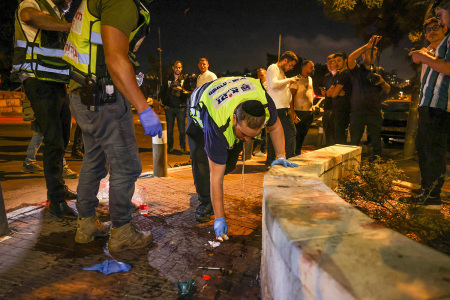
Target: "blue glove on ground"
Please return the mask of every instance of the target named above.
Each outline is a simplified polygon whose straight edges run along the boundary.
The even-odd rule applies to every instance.
[[[145,131],[145,135],[156,136],[157,134],[160,139],[162,136],[162,128],[161,123],[158,117],[151,107],[149,107],[144,111],[140,113],[138,113],[140,121]]]
[[[214,228],[216,236],[217,237],[219,237],[228,232],[228,227],[224,217],[220,218],[216,218],[214,224]]]
[[[106,275],[113,273],[120,272],[126,272],[130,270],[132,267],[128,264],[121,262],[120,262],[113,260],[106,260],[101,264],[96,264],[89,267],[86,267],[82,269],[84,270],[97,271],[101,272]]]
[[[284,157],[279,157],[271,163],[271,167],[273,167],[275,165],[283,165],[285,167],[298,167],[298,165],[289,161]]]

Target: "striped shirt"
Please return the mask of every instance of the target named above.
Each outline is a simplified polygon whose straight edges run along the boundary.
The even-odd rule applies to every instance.
[[[445,111],[450,111],[449,98],[450,76],[440,73],[427,66],[422,79],[422,83],[420,95],[419,107],[428,107],[437,108],[441,109]],[[436,57],[442,59],[446,61],[450,61],[450,41],[449,39],[450,35],[447,35],[439,45],[436,50]]]

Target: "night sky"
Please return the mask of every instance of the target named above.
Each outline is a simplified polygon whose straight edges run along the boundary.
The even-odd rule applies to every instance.
[[[343,50],[348,54],[363,45],[363,41],[355,36],[353,27],[347,23],[330,20],[325,17],[322,4],[315,0],[289,1],[257,1],[253,0],[235,1],[194,0],[190,1],[174,0],[175,1],[155,0],[148,7],[151,14],[151,32],[137,53],[144,72],[149,69],[147,56],[151,55],[159,59],[158,49],[158,26],[161,31],[162,62],[166,65],[171,65],[176,59],[183,62],[184,72],[198,73],[197,62],[199,57],[208,57],[210,64],[210,70],[216,73],[242,71],[247,68],[251,71],[260,67],[266,67],[266,53],[278,54],[278,35],[282,35],[281,53],[290,49],[300,57],[324,64],[328,54]],[[405,59],[406,52],[389,48],[382,51],[381,64],[388,72],[396,68],[400,77],[409,78],[413,74]]]

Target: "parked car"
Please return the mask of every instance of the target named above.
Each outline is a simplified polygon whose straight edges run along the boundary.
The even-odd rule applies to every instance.
[[[399,97],[392,98],[385,100],[382,104],[383,119],[381,135],[384,142],[387,146],[390,142],[390,139],[400,140],[404,141],[405,137],[406,130],[408,117],[410,108],[411,96],[397,96]]]

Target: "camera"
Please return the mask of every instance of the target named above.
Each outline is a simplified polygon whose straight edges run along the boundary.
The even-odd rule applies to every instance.
[[[378,84],[381,80],[381,76],[380,75],[375,73],[372,71],[367,75],[367,79],[368,79],[370,83],[374,84]]]

